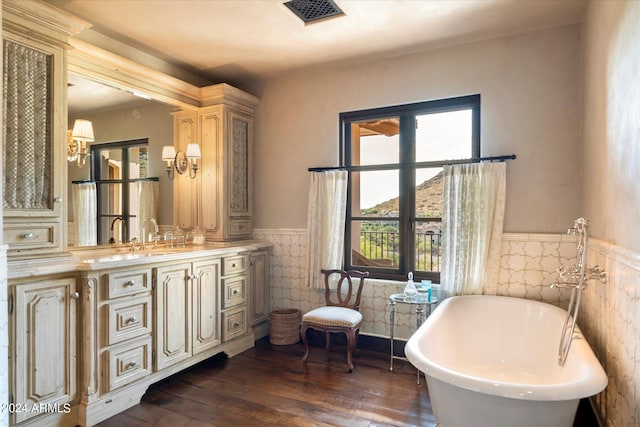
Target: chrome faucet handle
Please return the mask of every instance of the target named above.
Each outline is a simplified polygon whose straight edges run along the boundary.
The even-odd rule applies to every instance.
[[[130,241],[130,252],[136,252],[140,249],[136,246],[136,244],[138,241],[139,240],[135,237],[132,237]]]

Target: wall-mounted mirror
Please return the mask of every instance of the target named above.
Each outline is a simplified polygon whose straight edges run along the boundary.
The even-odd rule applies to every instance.
[[[96,235],[96,244],[107,244],[111,236],[117,241],[127,242],[131,237],[139,237],[136,215],[130,211],[122,211],[123,207],[139,206],[138,191],[130,183],[125,190],[123,184],[111,186],[110,190],[102,190],[98,201],[110,201],[109,210],[103,210],[101,214],[96,206],[96,212],[74,206],[73,197],[78,188],[73,188],[72,182],[110,179],[109,176],[129,179],[133,179],[132,169],[136,169],[135,178],[157,178],[158,196],[156,202],[157,222],[162,225],[173,225],[173,183],[166,177],[165,164],[161,158],[163,145],[173,145],[173,118],[170,113],[176,109],[172,106],[153,100],[131,90],[125,90],[70,72],[68,91],[68,129],[72,130],[76,119],[88,120],[92,123],[94,141],[85,142],[88,155],[83,163],[78,156],[70,155],[68,165],[69,196],[68,229],[68,246],[82,245],[87,242],[77,236],[76,215],[104,215],[97,220]],[[117,221],[111,234],[111,224],[116,216],[132,215],[129,226],[120,225],[121,221]],[[125,151],[128,158],[122,164]],[[105,167],[97,171],[98,165]],[[127,195],[126,201],[121,197]],[[115,203],[117,197],[121,202]],[[146,170],[140,172],[141,167]]]

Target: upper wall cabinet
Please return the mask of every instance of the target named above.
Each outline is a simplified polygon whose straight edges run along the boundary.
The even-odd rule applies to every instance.
[[[60,252],[64,249],[65,223],[63,216],[66,193],[66,164],[65,149],[67,116],[66,111],[66,54],[69,37],[86,27],[85,23],[43,3],[33,1],[4,0],[3,5],[3,108],[5,119],[3,126],[3,193],[4,243],[9,245],[9,255],[39,256],[43,254]]]
[[[224,241],[251,238],[253,225],[252,190],[253,117],[258,98],[226,84],[221,84],[202,88],[202,108],[174,112],[174,144],[176,151],[187,152],[187,144],[194,143],[200,144],[201,154],[197,176],[192,179],[188,173],[175,175],[174,184],[174,219],[179,226],[186,229],[199,227],[205,235],[207,241]]]

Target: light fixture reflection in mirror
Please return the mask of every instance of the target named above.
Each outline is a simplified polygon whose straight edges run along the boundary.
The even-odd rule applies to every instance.
[[[169,179],[174,180],[175,172],[176,170],[179,174],[183,174],[188,170],[190,179],[195,179],[197,174],[198,166],[197,162],[201,157],[200,145],[193,143],[187,145],[186,153],[181,150],[176,151],[173,146],[164,146],[162,153],[162,160],[166,162],[166,171]]]
[[[77,166],[80,167],[85,166],[86,158],[89,154],[86,144],[88,142],[94,142],[94,135],[91,121],[82,119],[76,119],[72,130],[68,130],[67,135],[68,140],[67,143],[67,155],[68,161],[73,162],[75,161]]]

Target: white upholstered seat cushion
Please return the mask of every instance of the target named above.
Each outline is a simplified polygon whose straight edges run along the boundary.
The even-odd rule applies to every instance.
[[[306,313],[302,318],[302,322],[309,322],[326,326],[336,326],[353,327],[359,324],[362,320],[362,314],[355,310],[343,307],[329,306],[325,306],[314,309]]]

